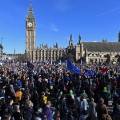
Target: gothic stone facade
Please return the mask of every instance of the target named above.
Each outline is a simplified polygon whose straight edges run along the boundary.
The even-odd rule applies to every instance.
[[[47,45],[43,45],[39,47],[41,48],[36,48],[36,24],[33,12],[32,6],[30,6],[28,13],[28,15],[26,19],[26,55],[27,59],[29,59],[33,61],[38,61],[36,62],[41,61],[41,62],[46,61],[54,61],[59,60],[62,56],[66,54],[66,49],[58,47],[57,43],[55,44],[57,45],[52,48],[48,48],[48,46]]]
[[[53,48],[49,48],[45,46],[38,48],[34,50],[34,54],[33,61],[37,61],[38,63],[38,61],[42,62],[43,61],[47,61],[51,62],[59,60],[62,56],[66,54],[66,50],[63,48],[59,48],[55,46]]]
[[[82,62],[82,60],[86,62],[86,63],[95,62],[106,62],[104,61],[109,62],[120,62],[120,43],[118,38],[118,42],[106,42],[108,41],[102,42],[82,42],[79,37],[79,41],[78,43],[75,47],[76,52],[76,56],[75,57],[76,61],[81,59]]]
[[[36,24],[33,12],[32,6],[30,6],[28,13],[28,15],[26,19],[26,55],[27,59],[29,59],[35,61],[54,61],[58,60],[66,54],[68,54],[68,51],[72,51],[73,56],[76,61],[81,60],[87,63],[92,62],[102,62],[107,61],[112,62],[116,61],[116,62],[120,60],[120,34],[119,32],[118,38],[118,42],[82,42],[81,37],[79,34],[78,40],[78,44],[74,46],[73,44],[72,35],[70,35],[70,37],[69,44],[67,48],[59,48],[57,44],[52,48],[48,48],[48,47],[46,44],[45,46],[43,45],[38,48],[36,48]]]

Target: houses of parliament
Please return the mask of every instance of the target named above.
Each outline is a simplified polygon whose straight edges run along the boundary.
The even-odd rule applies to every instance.
[[[78,42],[75,46],[73,43],[72,35],[70,35],[69,45],[65,48],[61,48],[57,43],[51,48],[48,47],[48,45],[43,45],[43,44],[38,48],[36,48],[36,22],[34,16],[34,14],[33,9],[31,4],[30,7],[28,11],[28,15],[26,19],[26,53],[26,58],[36,62],[51,61],[55,61],[59,60],[66,55],[71,54],[74,58],[75,61],[81,60],[87,63],[92,62],[102,62],[107,61],[112,62],[116,62],[120,61],[120,33],[119,31],[118,38],[118,42],[109,42],[105,41],[97,42],[83,42],[80,35],[78,37]]]

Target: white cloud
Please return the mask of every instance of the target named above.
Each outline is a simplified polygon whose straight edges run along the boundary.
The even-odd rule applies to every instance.
[[[120,8],[120,7],[116,7],[116,8],[111,9],[102,13],[101,13],[97,16],[101,16],[105,15],[118,11]]]
[[[51,23],[50,24],[51,30],[55,32],[58,32],[59,30],[56,26],[55,24]]]

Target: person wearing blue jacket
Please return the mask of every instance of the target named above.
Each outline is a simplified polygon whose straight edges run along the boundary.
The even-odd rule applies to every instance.
[[[51,107],[51,101],[48,101],[44,109],[43,110],[43,120],[47,120],[45,119],[49,120],[52,120],[53,118]]]

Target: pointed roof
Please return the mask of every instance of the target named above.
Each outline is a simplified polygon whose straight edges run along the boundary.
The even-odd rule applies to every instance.
[[[118,37],[118,42],[120,42],[120,32],[119,30]]]
[[[0,48],[3,49],[2,43],[1,45],[0,43]]]
[[[70,34],[70,41],[72,41],[72,34]]]
[[[56,41],[56,48],[58,48],[58,43]]]
[[[78,39],[78,44],[82,43],[81,42],[81,38],[80,33]]]
[[[29,11],[33,11],[32,4],[30,3]]]
[[[34,15],[32,5],[31,3],[28,11],[28,15],[27,18],[30,19],[34,19]]]
[[[83,42],[84,46],[84,49],[86,49],[90,52],[120,52],[120,42]]]

